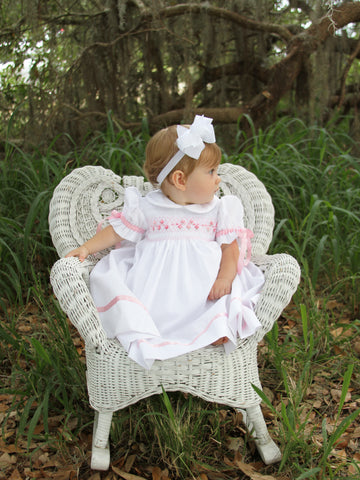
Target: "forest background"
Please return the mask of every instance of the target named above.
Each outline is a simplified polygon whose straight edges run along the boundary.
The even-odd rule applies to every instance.
[[[360,101],[360,2],[326,0],[246,0],[177,2],[156,0],[36,0],[3,0],[0,5],[0,250],[1,364],[0,420],[3,428],[0,444],[0,478],[129,478],[130,473],[144,478],[255,478],[299,479],[360,478],[359,372],[360,168],[360,122],[358,112]],[[101,476],[88,470],[92,415],[87,406],[82,342],[54,300],[48,280],[50,267],[56,259],[47,224],[48,205],[55,185],[72,169],[87,164],[100,164],[121,174],[142,174],[143,149],[150,135],[164,125],[192,121],[194,114],[212,116],[224,161],[241,164],[253,171],[265,184],[273,199],[277,219],[270,253],[287,251],[297,257],[302,269],[302,283],[287,310],[260,347],[259,357],[265,394],[264,407],[271,432],[283,451],[282,463],[268,468],[261,464],[238,417],[230,409],[175,395],[149,399],[120,413],[114,422],[111,439],[115,454],[110,473]]]

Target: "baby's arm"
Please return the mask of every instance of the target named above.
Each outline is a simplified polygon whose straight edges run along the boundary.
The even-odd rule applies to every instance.
[[[89,240],[79,247],[69,252],[65,257],[78,257],[81,262],[85,260],[87,256],[94,253],[105,249],[119,243],[122,239],[115,231],[111,225],[105,228],[97,233]]]
[[[215,300],[231,292],[232,283],[237,273],[237,266],[239,254],[239,250],[238,245],[236,239],[230,244],[224,244],[221,246],[222,250],[222,257],[218,274],[216,279],[212,287],[208,297],[209,300]]]

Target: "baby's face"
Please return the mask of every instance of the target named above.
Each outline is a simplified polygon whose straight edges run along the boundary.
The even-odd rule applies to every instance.
[[[206,165],[196,167],[186,180],[185,199],[187,204],[205,204],[210,202],[219,188],[219,184],[221,180],[217,172],[218,167],[210,167]]]

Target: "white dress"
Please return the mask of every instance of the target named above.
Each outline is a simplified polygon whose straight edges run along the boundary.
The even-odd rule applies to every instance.
[[[117,234],[124,239],[119,248],[113,250],[98,262],[90,275],[90,286],[92,295],[105,331],[109,338],[117,338],[128,353],[129,357],[148,370],[155,359],[168,359],[204,347],[225,336],[230,339],[223,347],[228,354],[236,348],[237,337],[245,338],[253,334],[260,326],[254,308],[264,282],[263,272],[252,263],[245,261],[241,271],[234,279],[231,293],[213,301],[207,299],[218,273],[221,259],[221,244],[228,244],[237,238],[241,254],[239,263],[243,263],[246,250],[250,248],[249,233],[243,226],[243,206],[236,196],[215,197],[209,204],[178,205],[166,197],[160,190],[152,191],[143,198],[134,186],[125,190],[124,208],[121,213],[114,211],[109,220]]]

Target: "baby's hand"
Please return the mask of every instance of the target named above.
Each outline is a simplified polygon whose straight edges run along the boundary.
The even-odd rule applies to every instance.
[[[230,280],[222,278],[217,278],[214,283],[209,294],[208,299],[211,300],[216,300],[227,294],[231,293],[232,283]]]
[[[72,257],[78,257],[81,262],[82,262],[86,259],[89,254],[89,250],[83,245],[69,252],[65,257],[65,258]]]

